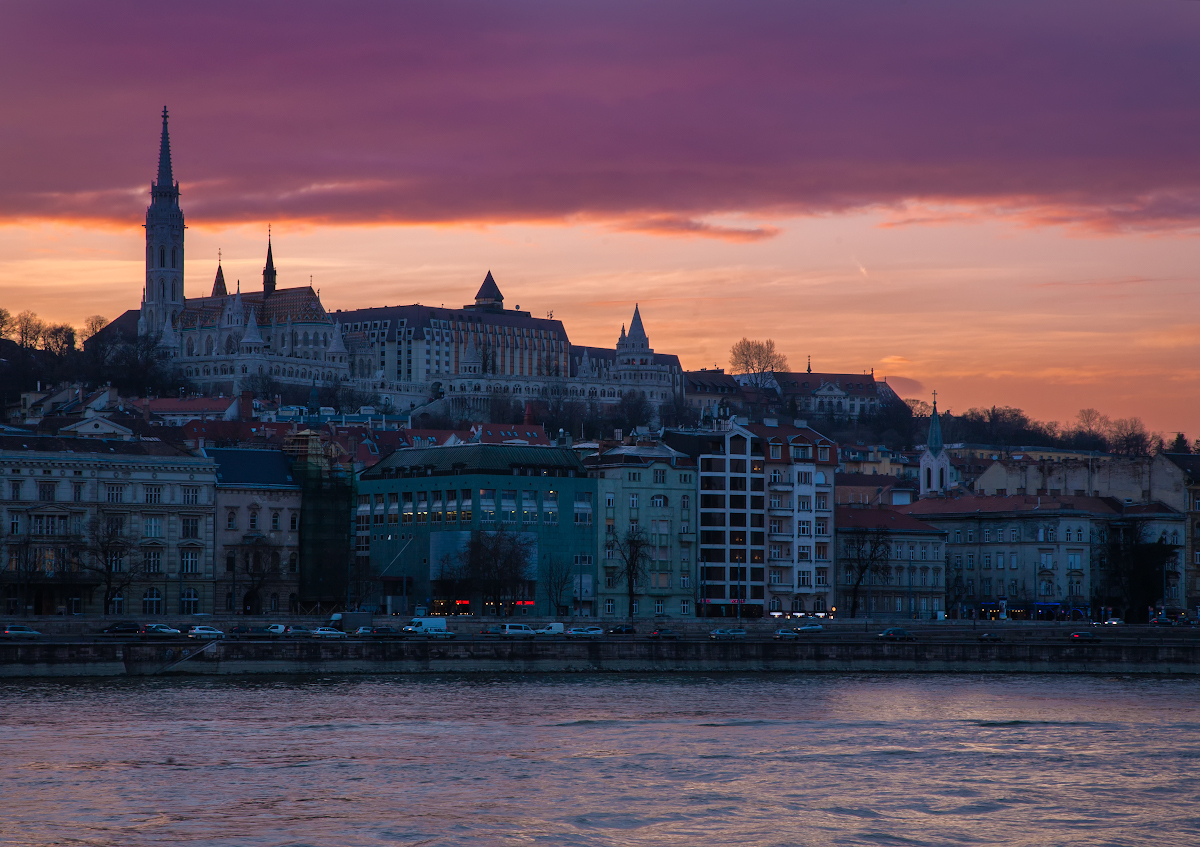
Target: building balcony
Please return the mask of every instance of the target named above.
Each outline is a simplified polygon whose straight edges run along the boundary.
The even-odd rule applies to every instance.
[[[790,482],[785,482],[781,481],[779,482],[768,482],[768,489],[774,491],[790,491],[794,490],[794,484]]]
[[[769,540],[776,541],[784,541],[788,542],[792,541],[794,537],[791,533],[777,532],[769,532],[768,535]]]

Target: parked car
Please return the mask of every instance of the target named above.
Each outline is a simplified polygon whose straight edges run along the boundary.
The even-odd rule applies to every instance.
[[[533,640],[535,637],[535,632],[530,626],[523,624],[505,624],[501,625],[502,631],[499,637],[511,639]]]
[[[101,630],[101,634],[112,635],[136,635],[140,633],[142,628],[139,623],[132,621],[118,621]]]
[[[312,636],[312,631],[302,625],[288,625],[284,632],[284,636],[290,638],[304,638]]]
[[[565,632],[564,624],[557,622],[551,622],[535,631],[536,635],[543,636],[562,636]]]
[[[1105,620],[1103,625],[1124,625],[1124,619],[1112,617]]]
[[[1176,622],[1170,618],[1160,616],[1153,618],[1149,621],[1149,625],[1154,626],[1175,626]]]
[[[371,636],[374,627],[368,626],[359,626],[351,635],[355,637],[367,637]]]
[[[710,631],[709,636],[710,640],[732,640],[745,638],[747,634],[745,628],[718,628]]]
[[[876,639],[892,641],[917,641],[916,635],[902,628],[889,628],[878,634]]]
[[[1090,631],[1077,631],[1069,634],[1068,637],[1073,640],[1079,640],[1094,641],[1101,640],[1101,637],[1094,632]]]
[[[283,636],[286,632],[288,626],[281,624],[274,624],[264,627],[270,632],[272,636],[277,637]]]
[[[177,636],[182,634],[180,630],[169,626],[165,624],[146,624],[140,631],[140,635],[149,638],[163,638]]]
[[[413,617],[409,624],[403,627],[403,633],[406,637],[415,636],[430,638],[437,638],[452,639],[456,634],[448,629],[446,617]]]
[[[403,635],[402,631],[390,626],[382,625],[370,628],[370,637],[375,638],[397,638]]]
[[[815,623],[810,623],[802,626],[793,628],[793,632],[800,633],[823,632],[823,625]]]
[[[43,634],[25,625],[9,625],[4,628],[3,633],[4,637],[9,638],[36,638]]]
[[[663,627],[656,629],[648,635],[648,638],[658,640],[678,640],[681,634],[672,629]]]
[[[190,638],[205,640],[224,639],[226,633],[214,627],[205,625],[195,625],[189,628],[187,635]]]
[[[230,636],[236,639],[271,638],[276,636],[265,626],[258,626],[236,625],[227,632]]]
[[[799,637],[796,631],[792,629],[781,628],[775,631],[772,636],[774,640],[795,640]]]
[[[603,628],[596,626],[578,626],[570,628],[566,631],[565,636],[570,639],[593,639],[602,638],[604,634]]]
[[[978,641],[983,642],[1003,642],[1004,640],[1003,636],[997,633],[986,632],[980,634],[978,637]]]
[[[631,636],[636,634],[636,628],[632,625],[626,624],[612,627],[607,630],[607,635],[627,635]]]
[[[346,633],[340,630],[330,627],[324,626],[322,627],[317,627],[312,630],[311,635],[316,638],[331,638],[336,639],[348,637]]]
[[[479,636],[483,638],[498,638],[503,636],[503,627],[498,625],[494,625],[492,626],[487,626],[480,631]]]

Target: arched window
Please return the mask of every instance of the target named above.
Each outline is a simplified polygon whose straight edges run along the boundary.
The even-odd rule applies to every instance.
[[[177,283],[173,279],[171,287],[171,300],[174,301],[177,299],[177,291],[176,287]]]
[[[205,345],[205,356],[212,356],[214,348],[214,343],[213,338],[210,336],[206,338]]]
[[[236,569],[236,554],[232,551],[228,551],[226,557],[226,572],[234,572]]]
[[[279,573],[280,569],[281,559],[279,552],[272,552],[270,568],[272,573]]]
[[[194,338],[189,338],[187,342],[186,348],[188,356],[195,356],[195,342]]]
[[[165,280],[160,279],[160,294],[159,301],[165,301],[166,297],[165,290]]]
[[[160,251],[159,264],[160,268],[165,268],[166,260],[165,258],[166,254],[165,247],[160,247]]]
[[[274,613],[279,611],[279,597],[278,593],[272,593],[270,597],[270,611]]]
[[[180,610],[182,614],[197,614],[199,611],[199,597],[195,588],[187,588],[182,592],[180,600]]]
[[[142,613],[145,615],[157,615],[162,614],[162,601],[161,592],[156,588],[150,588],[143,594],[142,603]]]
[[[294,573],[298,572],[298,554],[294,552],[290,554],[288,562],[288,569],[290,573]]]
[[[171,268],[174,269],[177,267],[176,262],[176,248],[173,247],[171,251]]]

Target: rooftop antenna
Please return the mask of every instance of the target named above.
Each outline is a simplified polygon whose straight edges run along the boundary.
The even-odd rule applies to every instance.
[[[811,374],[811,354],[808,355],[808,360],[807,373]]]

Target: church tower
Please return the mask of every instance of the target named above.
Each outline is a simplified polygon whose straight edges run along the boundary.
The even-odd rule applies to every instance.
[[[956,481],[954,469],[944,445],[936,403],[936,392],[934,392],[934,401],[925,448],[920,457],[920,498],[944,495],[954,487]]]
[[[151,201],[146,218],[146,279],[140,319],[138,325],[139,335],[163,333],[184,307],[184,218],[179,206],[179,186],[173,179],[168,129],[168,112],[164,106],[157,181],[151,184]]]

